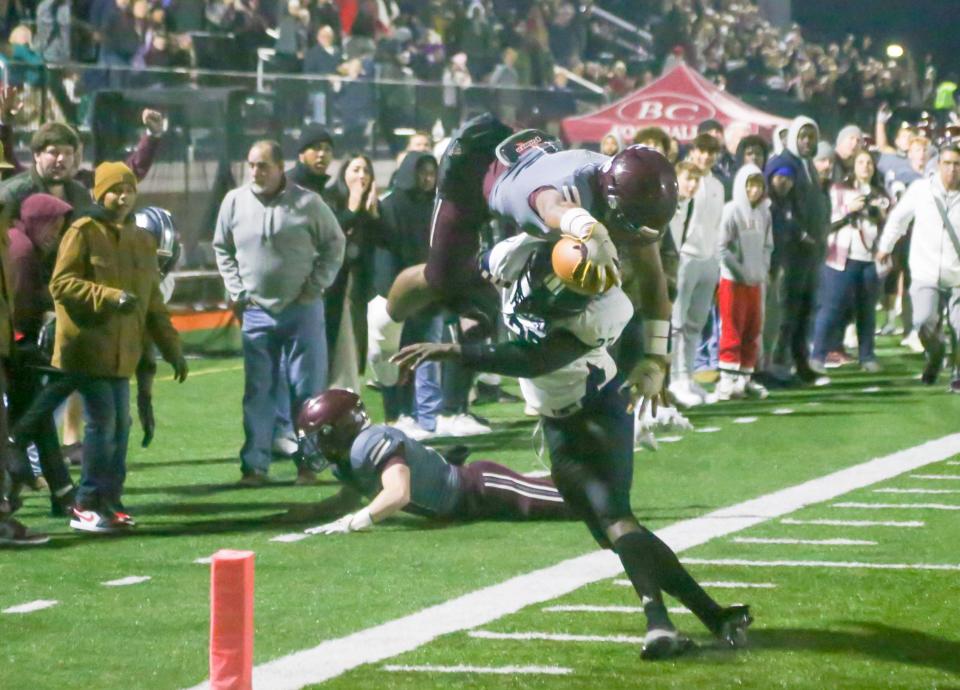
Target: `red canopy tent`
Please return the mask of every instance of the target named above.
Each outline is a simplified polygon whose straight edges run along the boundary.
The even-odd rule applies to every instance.
[[[715,119],[725,126],[733,122],[744,122],[755,133],[771,133],[777,126],[789,124],[789,120],[766,113],[721,90],[687,65],[681,63],[650,84],[594,113],[566,118],[561,123],[562,136],[567,143],[597,143],[607,134],[614,130],[623,141],[631,141],[636,131],[645,127],[658,126],[680,142],[690,141],[697,135],[697,124],[707,119]]]

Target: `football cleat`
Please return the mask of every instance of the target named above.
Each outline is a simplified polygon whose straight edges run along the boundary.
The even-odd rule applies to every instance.
[[[737,648],[744,647],[747,642],[746,630],[754,620],[750,613],[748,604],[736,604],[723,608],[719,615],[715,633],[724,647]]]
[[[645,660],[663,660],[680,656],[695,649],[696,645],[691,639],[675,630],[660,628],[652,628],[645,635],[641,654],[641,658]]]

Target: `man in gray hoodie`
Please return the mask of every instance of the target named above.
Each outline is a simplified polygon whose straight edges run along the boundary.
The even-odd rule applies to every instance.
[[[817,376],[808,363],[808,326],[815,299],[818,273],[824,255],[825,243],[830,221],[830,199],[821,186],[812,159],[816,152],[819,139],[819,128],[811,118],[800,116],[793,119],[788,131],[785,149],[767,163],[767,171],[788,167],[795,172],[793,197],[796,232],[790,237],[783,238],[783,251],[782,318],[780,331],[773,358],[774,374],[777,378],[788,379],[791,362],[796,368],[796,375],[802,382],[813,382]]]
[[[286,362],[292,414],[296,415],[302,402],[326,389],[327,363],[326,341],[322,293],[335,279],[344,257],[345,239],[334,214],[318,195],[288,181],[284,176],[282,154],[277,142],[260,140],[253,145],[247,157],[250,182],[226,194],[219,211],[213,244],[218,267],[230,296],[241,312],[245,378],[243,409],[245,441],[240,453],[243,485],[258,486],[267,483],[275,415],[275,400],[281,357]],[[311,470],[301,464],[298,478],[306,480]]]

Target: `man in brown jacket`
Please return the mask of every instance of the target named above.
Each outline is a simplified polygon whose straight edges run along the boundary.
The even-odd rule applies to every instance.
[[[129,378],[134,374],[147,336],[156,344],[165,360],[174,367],[175,379],[182,382],[187,377],[187,365],[161,295],[155,243],[149,235],[137,230],[131,218],[137,196],[135,176],[124,163],[106,162],[96,168],[94,191],[96,206],[67,230],[60,245],[50,288],[55,301],[57,330],[52,364],[74,380],[84,401],[85,423],[82,475],[70,524],[74,529],[97,533],[112,532],[133,526],[134,520],[122,510],[121,498],[129,431]]]
[[[12,324],[12,283],[7,262],[7,229],[4,222],[0,227],[0,483],[2,485],[8,462],[8,440],[6,397],[6,376],[5,367],[12,352],[13,333]],[[46,543],[50,538],[46,535],[32,532],[11,516],[17,507],[17,498],[5,499],[0,490],[0,546],[8,545],[21,546],[34,545]]]

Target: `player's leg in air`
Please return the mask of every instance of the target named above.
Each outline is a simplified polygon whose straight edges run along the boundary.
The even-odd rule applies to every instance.
[[[404,320],[431,304],[442,301],[459,313],[469,310],[471,294],[490,287],[480,278],[476,264],[481,226],[490,219],[484,192],[484,180],[492,163],[496,160],[495,147],[513,131],[490,114],[483,114],[466,121],[454,134],[440,162],[436,200],[431,225],[430,248],[427,263],[406,269],[398,275],[385,301],[377,300],[368,314],[369,359],[375,375],[382,383],[389,385],[396,382],[397,370],[388,360],[398,350]]]

